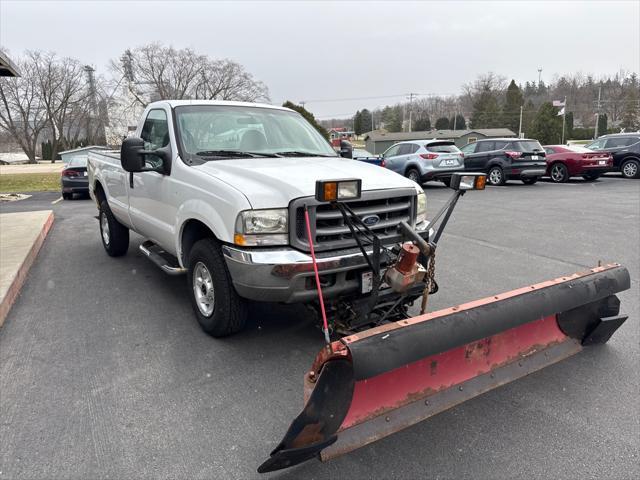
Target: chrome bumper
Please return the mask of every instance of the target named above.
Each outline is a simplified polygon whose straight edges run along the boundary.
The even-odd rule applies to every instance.
[[[317,291],[313,280],[314,273],[311,255],[289,248],[259,249],[246,249],[223,244],[222,251],[235,288],[240,296],[253,300],[273,302],[296,303],[310,301],[317,298]],[[334,255],[316,257],[319,272],[323,278],[323,296],[329,298],[360,289],[359,276],[354,271],[359,270],[366,271],[368,267],[366,260],[356,247]],[[425,236],[428,232],[426,228],[418,232]],[[372,251],[370,248],[366,250],[369,255]],[[428,233],[433,234],[431,228]],[[332,255],[329,251],[326,255]]]

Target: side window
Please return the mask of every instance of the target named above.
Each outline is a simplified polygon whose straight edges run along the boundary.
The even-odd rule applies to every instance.
[[[546,153],[546,154],[551,155],[549,154],[554,154],[556,153],[554,149],[552,148],[547,147],[545,148],[544,149]]]
[[[635,143],[634,139],[631,137],[620,137],[616,138],[614,137],[607,140],[605,148],[616,148],[625,147]]]
[[[383,157],[386,158],[398,155],[398,152],[400,145],[394,145],[388,149],[383,153]]]
[[[155,150],[169,145],[169,133],[167,116],[165,110],[155,109],[149,112],[142,129],[141,137],[144,141],[144,146],[145,150]],[[163,161],[155,155],[146,155],[146,161],[154,166],[158,166]]]
[[[477,143],[473,142],[475,143],[470,143],[460,148],[461,151],[465,154],[470,154],[474,153]]]
[[[485,142],[479,142],[477,147],[476,152],[486,152],[495,150],[494,147],[494,143],[496,143],[492,141],[489,141]]]
[[[168,145],[169,141],[169,137],[168,122],[165,110],[154,109],[149,112],[142,129],[141,137],[145,142],[145,150],[154,150]]]
[[[411,149],[410,153],[415,153],[419,150],[420,146],[421,145],[415,144],[411,144]]]
[[[507,146],[508,142],[504,141],[495,141],[494,144],[494,150],[501,150],[505,148]]]
[[[412,153],[412,144],[401,144],[399,150],[398,155],[404,155]]]

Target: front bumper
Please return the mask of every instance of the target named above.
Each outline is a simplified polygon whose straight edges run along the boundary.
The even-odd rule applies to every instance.
[[[310,255],[291,248],[255,249],[247,249],[225,244],[222,248],[224,257],[235,288],[239,295],[245,298],[258,301],[292,303],[303,303],[317,299],[317,294],[312,259]],[[368,264],[358,248],[354,248],[315,255],[321,278],[323,297],[330,298],[357,291],[360,287],[360,273],[369,270]],[[427,223],[424,229],[418,232],[426,239],[428,233],[433,234]],[[367,254],[372,251],[368,247]]]

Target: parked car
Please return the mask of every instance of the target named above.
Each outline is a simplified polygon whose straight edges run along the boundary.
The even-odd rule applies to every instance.
[[[62,198],[66,200],[72,199],[74,193],[77,193],[87,195],[89,192],[89,184],[87,174],[87,157],[77,157],[71,159],[68,164],[65,165],[61,173],[61,188]]]
[[[613,158],[613,171],[620,171],[625,178],[640,178],[640,132],[634,133],[626,133],[605,135],[600,137],[595,141],[585,146],[593,151],[604,152],[611,154]]]
[[[554,145],[544,146],[546,155],[547,171],[546,176],[549,176],[553,182],[558,183],[567,182],[570,177],[581,176],[586,180],[592,181],[597,179],[604,173],[613,168],[613,159],[611,155],[605,152],[595,152],[584,147],[578,146]]]
[[[410,179],[419,184],[432,180],[438,180],[448,185],[454,172],[464,171],[464,157],[453,141],[443,140],[417,140],[397,143],[393,145],[383,153],[382,157],[386,167]]]
[[[538,141],[530,139],[496,138],[492,139],[482,139],[461,148],[464,155],[464,162],[466,171],[487,172],[487,182],[492,185],[503,185],[509,180],[520,180],[527,185],[535,184],[546,172],[545,152]]]

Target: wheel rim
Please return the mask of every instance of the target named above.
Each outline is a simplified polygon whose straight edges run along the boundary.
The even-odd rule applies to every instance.
[[[497,169],[492,169],[489,174],[489,178],[490,182],[491,183],[495,185],[501,183],[502,178],[502,174],[501,170],[496,168]]]
[[[202,314],[207,317],[211,316],[214,310],[215,304],[215,296],[212,277],[207,267],[201,262],[197,262],[193,274],[193,289],[197,307]]]
[[[417,171],[412,170],[408,172],[408,178],[413,181],[417,183],[418,183],[419,180]]]
[[[629,177],[633,177],[637,174],[638,168],[638,166],[633,162],[627,162],[623,167],[623,172],[625,176]]]
[[[105,213],[101,211],[100,220],[101,230],[103,242],[108,246],[110,242],[110,233],[108,220]]]
[[[564,173],[562,169],[563,168],[558,165],[554,165],[552,168],[551,173],[551,177],[553,181],[557,182],[561,182],[564,178]]]

